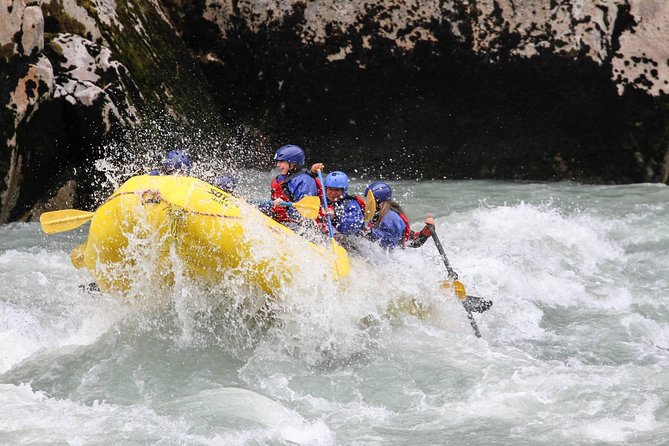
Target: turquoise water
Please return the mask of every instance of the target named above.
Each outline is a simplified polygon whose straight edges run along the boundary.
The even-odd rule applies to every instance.
[[[91,280],[86,272],[73,269],[68,252],[85,238],[86,229],[46,237],[36,224],[7,225],[0,228],[0,444],[321,445],[450,444],[456,445],[613,444],[664,445],[669,435],[669,190],[661,185],[596,186],[469,181],[392,182],[416,229],[428,211],[437,216],[437,230],[451,262],[470,293],[493,299],[493,308],[475,316],[483,336],[475,338],[460,304],[437,285],[446,275],[434,246],[388,254],[371,250],[369,262],[357,263],[353,284],[343,291],[330,283],[309,281],[286,289],[272,322],[254,318],[246,303],[253,292],[239,283],[224,283],[213,291],[179,278],[173,290],[142,289],[138,300],[130,304],[78,288]],[[413,297],[435,309],[428,319],[388,314],[388,304]]]

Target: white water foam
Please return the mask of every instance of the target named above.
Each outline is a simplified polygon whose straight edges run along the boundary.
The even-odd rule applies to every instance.
[[[666,252],[661,248],[667,240],[667,223],[648,206],[620,204],[595,210],[577,204],[528,200],[513,204],[471,205],[470,201],[451,204],[457,212],[439,216],[437,229],[450,259],[470,293],[491,298],[495,305],[484,314],[474,314],[484,338],[474,338],[460,303],[438,286],[446,271],[430,241],[422,249],[385,253],[371,247],[368,262],[355,261],[349,284],[343,287],[326,276],[327,269],[306,255],[295,265],[299,279],[286,287],[271,308],[277,313],[269,327],[251,329],[243,301],[266,297],[232,278],[214,289],[202,287],[179,276],[174,290],[143,289],[139,294],[156,306],[117,306],[100,298],[105,309],[94,310],[95,299],[77,295],[76,284],[89,280],[85,272],[72,270],[65,247],[44,253],[49,260],[39,265],[40,250],[28,246],[0,253],[2,263],[0,286],[14,294],[0,305],[6,335],[19,346],[3,346],[7,384],[0,384],[0,408],[13,414],[3,427],[15,444],[43,434],[42,441],[85,443],[97,432],[96,441],[163,442],[178,444],[264,443],[333,444],[371,443],[467,444],[660,444],[667,432],[665,395],[669,394],[666,370],[668,360]],[[423,319],[387,311],[388,305],[402,298],[415,298],[439,307],[440,316]],[[568,187],[595,201],[609,188]],[[84,328],[84,321],[99,317],[101,326]],[[67,349],[67,343],[90,344],[90,349]],[[259,257],[272,255],[272,249],[257,248]],[[64,425],[48,428],[60,415]],[[444,196],[457,197],[444,184]],[[73,374],[82,371],[80,385]],[[268,406],[267,420],[259,414]],[[505,188],[496,184],[491,194]]]

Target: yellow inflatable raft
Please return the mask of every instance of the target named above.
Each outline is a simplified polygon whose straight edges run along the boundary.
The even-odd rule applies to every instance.
[[[335,253],[330,246],[320,246],[309,242],[296,234],[291,230],[259,212],[255,207],[203,181],[190,177],[168,176],[137,176],[128,180],[93,213],[78,211],[84,216],[71,218],[92,218],[87,241],[72,252],[72,261],[75,266],[88,268],[103,292],[126,293],[138,279],[156,281],[170,285],[174,280],[175,267],[183,276],[214,284],[231,277],[240,277],[244,282],[260,288],[270,294],[283,283],[291,281],[296,266],[304,265],[304,254],[313,255],[317,262],[324,265],[328,274],[337,275],[335,267]]]

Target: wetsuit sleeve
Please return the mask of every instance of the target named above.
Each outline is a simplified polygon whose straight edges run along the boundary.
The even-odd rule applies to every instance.
[[[306,196],[317,196],[318,192],[315,180],[307,174],[301,174],[289,181],[287,185],[290,192],[295,203]]]
[[[378,241],[381,247],[394,247],[401,246],[403,239],[403,235],[405,227],[406,226],[397,213],[393,211],[389,211],[377,229],[376,228],[372,229],[371,234],[373,239]]]
[[[300,174],[287,183],[287,187],[293,198],[293,202],[297,202],[306,196],[317,196],[318,192],[315,181],[309,174]],[[302,219],[300,214],[294,207],[287,207],[287,213],[291,219],[298,221]]]
[[[343,215],[338,218],[336,229],[341,233],[347,235],[357,234],[361,232],[364,224],[364,215],[360,206],[356,200],[349,200],[345,207]]]
[[[413,232],[408,247],[417,248],[423,245],[430,238],[432,234],[427,225],[426,224],[421,231]]]

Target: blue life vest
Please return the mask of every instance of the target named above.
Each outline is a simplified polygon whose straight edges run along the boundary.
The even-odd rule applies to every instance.
[[[365,204],[361,197],[346,195],[339,201],[333,203],[334,215],[332,223],[334,228],[339,232],[346,235],[351,235],[360,234],[364,226],[364,210]]]
[[[410,237],[411,231],[406,216],[391,209],[387,213],[383,219],[379,224],[374,224],[370,223],[371,233],[372,239],[378,241],[381,246],[388,248],[403,247],[405,243]]]

